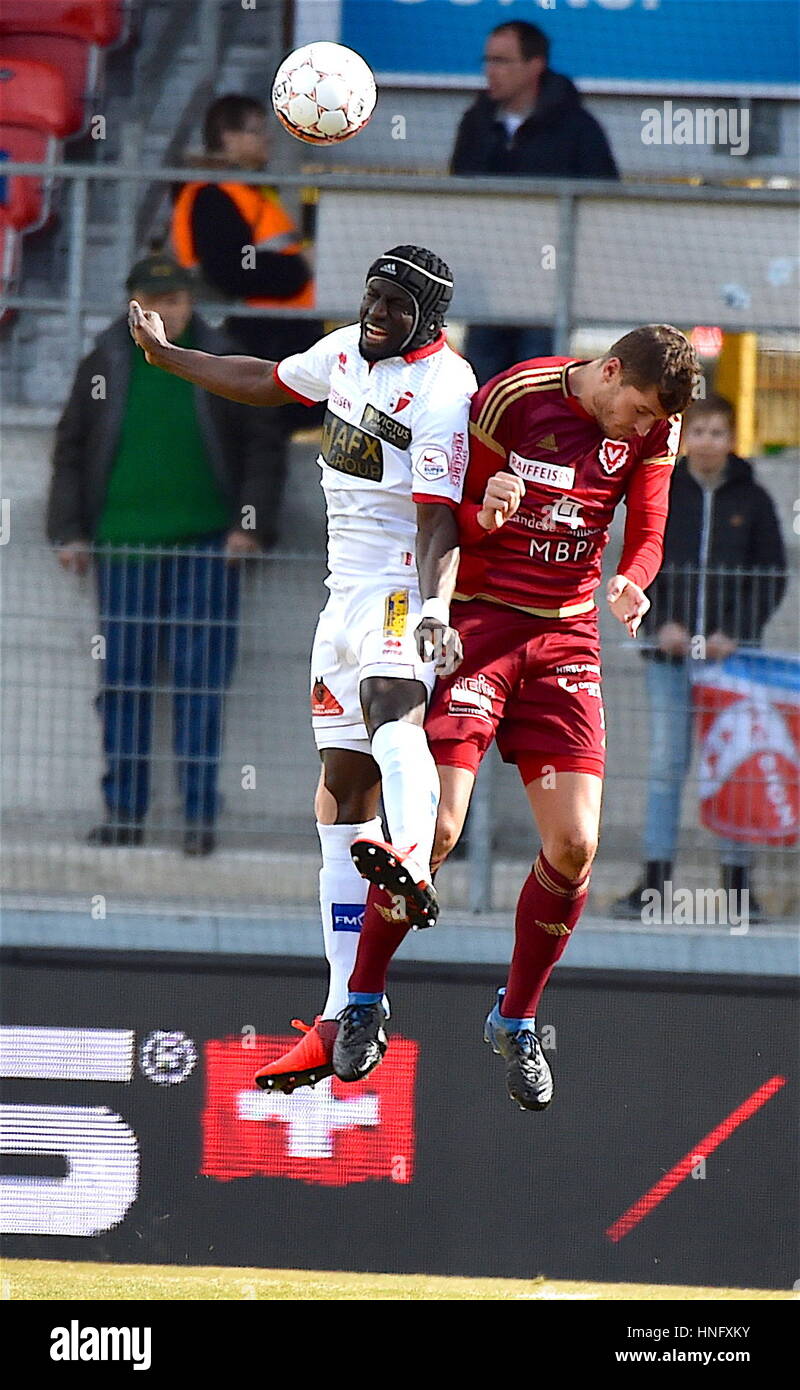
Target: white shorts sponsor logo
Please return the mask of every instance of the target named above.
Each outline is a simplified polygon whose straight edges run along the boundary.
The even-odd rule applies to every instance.
[[[512,471],[527,481],[536,482],[543,486],[569,490],[575,483],[575,467],[562,466],[546,461],[527,459],[512,451],[509,457],[509,465]]]
[[[450,468],[450,460],[445,450],[433,447],[427,447],[415,452],[413,456],[413,471],[428,482],[436,481],[447,476]]]
[[[628,460],[630,452],[630,447],[627,441],[617,441],[606,438],[602,442],[599,449],[599,460],[604,471],[610,475],[619,470]]]

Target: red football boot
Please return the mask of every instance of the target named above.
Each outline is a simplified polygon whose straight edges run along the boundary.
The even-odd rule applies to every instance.
[[[332,1062],[333,1047],[339,1028],[338,1020],[317,1017],[312,1027],[295,1018],[291,1024],[305,1035],[286,1053],[257,1072],[254,1079],[260,1089],[278,1090],[290,1095],[298,1086],[309,1085],[314,1086],[317,1082],[334,1074]]]
[[[413,860],[414,845],[407,851],[403,851],[390,844],[377,840],[361,838],[353,842],[350,849],[352,859],[361,876],[374,885],[387,891],[394,900],[393,918],[399,922],[406,918],[413,929],[434,927],[439,914],[439,902],[436,890]]]

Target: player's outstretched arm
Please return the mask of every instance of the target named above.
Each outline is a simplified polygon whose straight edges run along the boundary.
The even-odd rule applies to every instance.
[[[293,398],[273,378],[276,363],[248,356],[218,356],[194,350],[179,348],[168,341],[161,316],[154,312],[143,310],[136,300],[131,300],[128,318],[132,338],[145,353],[147,361],[204,389],[238,403],[260,406],[277,406],[285,404]]]

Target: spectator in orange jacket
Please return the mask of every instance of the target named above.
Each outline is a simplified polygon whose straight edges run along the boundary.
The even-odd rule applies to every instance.
[[[266,170],[270,154],[266,112],[262,103],[246,95],[230,94],[216,99],[205,114],[203,167],[230,170],[230,179],[222,183],[195,182],[183,186],[176,200],[172,220],[172,243],[180,265],[200,272],[207,285],[224,296],[245,301],[249,306],[288,311],[280,317],[229,316],[224,327],[245,353],[276,361],[308,347],[323,334],[320,322],[292,315],[292,309],[308,309],[314,305],[314,288],[311,265],[304,249],[301,235],[274,187],[239,183],[237,172]],[[288,439],[294,429],[310,427],[307,409],[292,403],[272,413],[278,442],[271,463],[271,476],[281,480],[279,492],[283,493],[288,459]]]

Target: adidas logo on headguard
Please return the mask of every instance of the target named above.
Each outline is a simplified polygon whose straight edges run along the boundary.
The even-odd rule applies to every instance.
[[[396,264],[393,262],[388,262],[382,265],[382,272],[387,273],[396,274]]]

